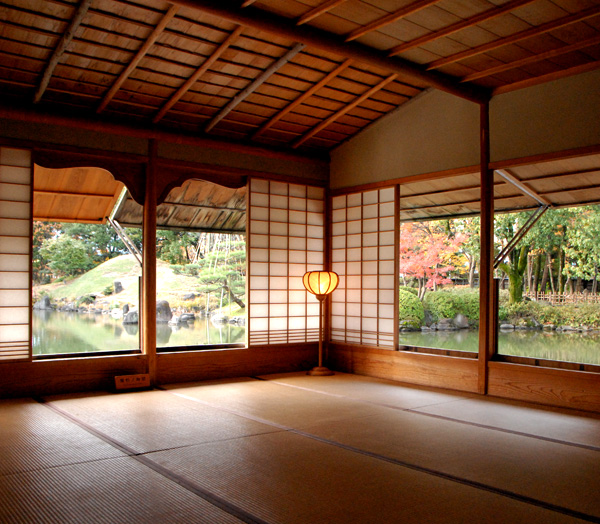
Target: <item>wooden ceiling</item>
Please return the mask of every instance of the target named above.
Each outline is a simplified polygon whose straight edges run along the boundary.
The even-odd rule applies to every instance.
[[[592,0],[175,0],[171,3],[155,0],[0,0],[0,105],[162,129],[311,154],[325,153],[431,86],[474,101],[482,101],[497,93],[600,67],[600,1]]]

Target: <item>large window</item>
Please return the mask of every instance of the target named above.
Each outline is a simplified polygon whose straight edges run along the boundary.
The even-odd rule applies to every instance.
[[[124,190],[123,184],[115,180],[108,171],[96,168],[46,169],[35,165],[33,189],[32,258],[32,350],[34,357],[130,351],[140,349],[139,315],[141,266],[141,229],[124,230],[109,218]]]

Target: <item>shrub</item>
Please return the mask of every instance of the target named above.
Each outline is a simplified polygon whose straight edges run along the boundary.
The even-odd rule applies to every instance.
[[[399,318],[405,327],[420,328],[423,323],[425,316],[423,304],[416,295],[404,289],[399,289]]]
[[[114,290],[114,284],[110,284],[103,290],[103,294],[106,296],[113,294]]]
[[[401,286],[398,288],[402,291],[406,291],[415,295],[416,296],[418,296],[418,289],[412,287],[406,286]]]
[[[455,295],[451,293],[443,291],[431,292],[426,295],[425,300],[425,307],[436,321],[445,318],[454,318],[460,311],[458,305],[458,301]]]

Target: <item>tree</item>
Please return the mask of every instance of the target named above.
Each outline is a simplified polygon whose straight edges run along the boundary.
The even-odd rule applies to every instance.
[[[526,239],[522,239],[519,245],[508,254],[498,266],[507,276],[509,280],[509,303],[517,303],[522,301],[524,276],[527,266],[528,255],[530,247]],[[527,219],[527,213],[511,213],[496,216],[495,223],[495,236],[500,242],[500,249],[506,246],[518,232]]]
[[[195,248],[198,243],[199,237],[202,233],[184,231],[158,230],[156,236],[157,258],[173,264],[188,264],[192,262],[194,258]]]
[[[40,252],[43,242],[54,237],[62,224],[50,222],[34,221],[32,233],[32,279],[35,284],[48,284],[51,280],[52,272],[49,266],[49,260],[43,256]]]
[[[44,240],[40,249],[41,256],[50,261],[48,265],[56,277],[63,277],[76,276],[85,272],[93,268],[95,264],[89,247],[86,246],[82,240],[73,238],[64,234],[56,237]]]
[[[571,216],[571,226],[567,232],[567,244],[564,248],[567,262],[564,268],[564,273],[567,277],[580,279],[593,280],[593,287],[592,292],[597,292],[597,286],[598,270],[600,263],[600,206],[587,206],[577,209]]]
[[[460,248],[465,239],[463,233],[457,233],[452,227],[450,221],[444,221],[401,223],[400,234],[400,272],[403,278],[416,280],[418,285],[418,295],[421,301],[424,297],[427,289],[437,289],[437,286],[450,283],[449,273],[454,270]]]
[[[94,261],[98,264],[107,260],[128,252],[126,247],[116,232],[111,226],[102,224],[66,223],[61,225],[63,233],[73,238],[81,240],[90,248]],[[142,243],[142,233],[141,229],[133,228],[125,231],[140,250]]]
[[[480,221],[479,217],[470,217],[472,218],[458,219],[454,220],[456,230],[462,233],[464,240],[460,248],[461,252],[468,261],[468,279],[469,287],[474,288],[475,284],[474,276],[479,264],[480,258]]]

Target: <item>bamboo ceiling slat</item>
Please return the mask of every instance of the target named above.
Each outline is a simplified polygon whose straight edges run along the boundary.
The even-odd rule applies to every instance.
[[[304,24],[325,13],[348,1],[349,0],[327,0],[316,6],[305,13],[297,20],[297,24],[300,25]]]
[[[3,6],[3,29],[0,38],[0,95],[10,104],[29,105],[51,60],[56,62],[43,93],[44,104],[57,111],[63,109],[91,115],[100,107],[101,114],[147,124],[169,103],[169,107],[155,124],[201,132],[202,126],[241,93],[275,61],[309,33],[299,31],[318,29],[319,36],[257,89],[224,120],[219,136],[263,143],[281,142],[288,148],[317,126],[321,126],[319,133],[302,142],[307,151],[322,147],[329,149],[432,85],[428,75],[400,74],[386,57],[388,49],[402,50],[402,59],[445,74],[443,82],[433,84],[456,94],[460,78],[469,94],[476,85],[505,90],[600,67],[600,7],[593,1],[508,0],[500,4],[486,0],[422,2],[415,0],[354,0],[334,3],[323,0],[260,0],[247,6],[213,10],[217,0],[176,0],[173,5],[162,0],[94,0],[67,41],[64,36],[82,4],[80,0],[20,0]],[[246,29],[200,77],[173,97],[241,22]],[[351,57],[353,62],[321,85],[322,80]],[[373,89],[395,71],[399,76],[380,90]],[[353,100],[372,89],[372,95],[357,105]],[[368,53],[353,55],[356,45]],[[160,21],[175,11],[166,24]],[[348,36],[357,42],[342,43]]]

